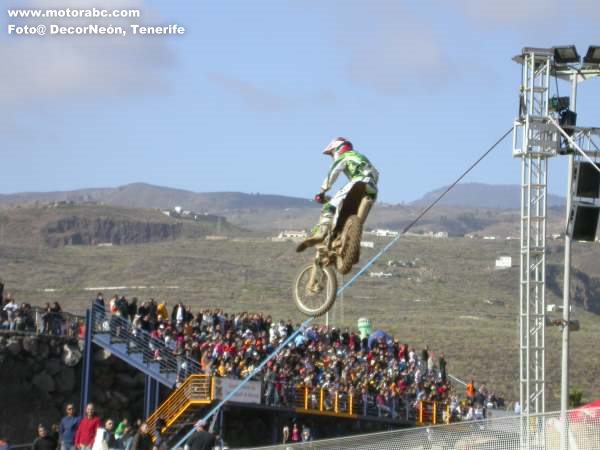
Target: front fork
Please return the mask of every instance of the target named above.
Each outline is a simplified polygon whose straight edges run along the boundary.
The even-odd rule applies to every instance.
[[[321,266],[330,264],[330,258],[329,254],[331,251],[331,231],[332,225],[329,223],[325,239],[322,243],[316,246],[316,254],[309,280],[308,279],[307,289],[313,293],[318,293],[320,290],[319,281],[320,277],[317,274],[321,272]]]
[[[308,281],[307,288],[307,290],[314,294],[318,293],[319,291],[319,285],[317,275],[317,271],[321,269],[317,261],[316,260],[313,264],[313,269],[311,272],[310,277]]]

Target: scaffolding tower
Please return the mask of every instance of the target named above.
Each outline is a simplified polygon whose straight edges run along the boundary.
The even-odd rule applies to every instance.
[[[525,415],[534,414],[543,414],[545,410],[545,280],[548,159],[557,155],[559,141],[556,128],[549,123],[550,80],[553,60],[553,53],[547,49],[524,48],[522,54],[515,59],[522,65],[522,77],[520,89],[519,118],[514,122],[513,139],[513,156],[521,159],[521,218],[520,263],[520,313],[519,318],[520,342],[520,402],[522,411]]]
[[[568,449],[568,423],[566,415],[568,392],[570,305],[569,291],[571,242],[569,226],[575,226],[571,209],[573,201],[579,201],[574,174],[586,159],[599,172],[600,147],[594,140],[600,136],[600,129],[575,127],[577,90],[578,83],[600,75],[600,62],[595,54],[599,47],[591,45],[582,63],[574,46],[545,49],[526,47],[514,60],[523,66],[520,90],[519,113],[513,128],[513,156],[521,159],[521,214],[519,343],[520,353],[520,400],[523,419],[521,423],[521,448],[543,445],[545,425],[533,416],[545,413],[545,328],[546,324],[545,291],[547,197],[548,159],[560,154],[569,156],[567,199],[567,231],[565,235],[565,259],[563,292],[562,349],[561,415],[562,429],[561,449]],[[571,82],[571,96],[564,101],[558,94],[558,79]],[[550,77],[556,79],[557,97],[550,98]],[[594,207],[589,199],[584,199],[583,208]],[[567,58],[560,56],[560,50],[567,51]]]

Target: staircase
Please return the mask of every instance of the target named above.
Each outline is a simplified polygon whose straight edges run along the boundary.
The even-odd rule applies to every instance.
[[[160,383],[172,389],[182,380],[186,380],[189,375],[201,372],[200,363],[183,355],[175,355],[172,349],[166,346],[163,340],[156,339],[144,330],[134,328],[129,320],[118,315],[107,313],[101,305],[93,305],[91,312],[91,337],[93,342]]]
[[[147,420],[149,428],[152,432],[156,429],[156,424],[159,419],[164,420],[164,425],[162,429],[163,436],[168,440],[175,435],[183,428],[194,423],[200,416],[199,411],[204,407],[212,402],[214,398],[214,378],[208,375],[198,374],[194,374],[189,376],[177,389],[173,391],[169,397],[163,401],[159,407]]]

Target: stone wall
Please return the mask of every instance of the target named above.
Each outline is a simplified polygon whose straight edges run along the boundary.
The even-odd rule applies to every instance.
[[[73,402],[79,411],[83,342],[73,338],[32,335],[2,334],[0,338],[0,437],[7,437],[12,444],[32,442],[37,424],[42,423],[49,426],[60,421],[66,403]],[[125,416],[134,419],[142,416],[143,407],[144,376],[102,349],[94,348],[91,399],[95,404],[101,417],[118,420]]]

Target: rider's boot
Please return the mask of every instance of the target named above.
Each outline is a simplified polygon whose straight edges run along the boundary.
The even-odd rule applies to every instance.
[[[302,252],[308,248],[320,243],[325,239],[327,231],[327,224],[319,224],[313,228],[311,236],[306,239],[299,244],[296,249],[296,252]]]

